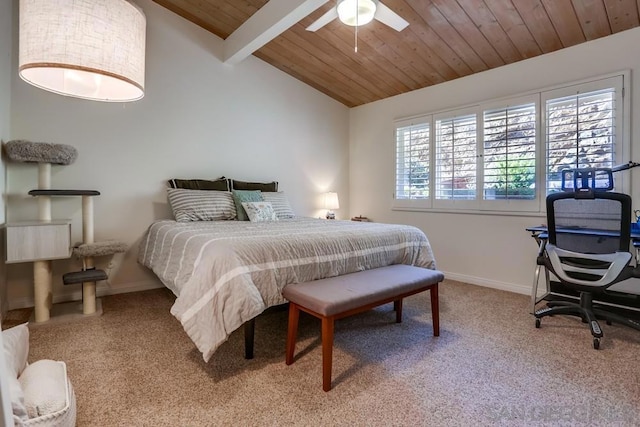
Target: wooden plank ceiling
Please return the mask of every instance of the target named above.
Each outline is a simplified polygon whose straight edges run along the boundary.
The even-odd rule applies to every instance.
[[[254,53],[258,57],[349,107],[353,107],[554,51],[639,26],[639,0],[382,0],[385,4],[411,24],[400,33],[375,20],[358,29],[358,52],[354,52],[354,28],[335,20],[315,32],[309,32],[304,29],[336,4],[335,0],[331,0]],[[153,0],[159,4],[220,37],[224,40],[268,1],[266,0]]]

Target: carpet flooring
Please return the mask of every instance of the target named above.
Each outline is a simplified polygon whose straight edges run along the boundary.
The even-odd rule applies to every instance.
[[[260,316],[256,323],[255,359],[243,359],[243,330],[236,331],[220,348],[206,364],[176,319],[168,313],[175,297],[165,289],[103,297],[103,316],[61,323],[30,326],[30,361],[46,358],[65,361],[78,399],[78,426],[335,426],[357,426],[640,425],[640,332],[620,326],[602,324],[605,335],[599,350],[594,350],[587,326],[575,318],[560,316],[543,319],[541,329],[535,329],[526,296],[450,281],[440,284],[441,337],[432,337],[428,292],[405,300],[403,324],[396,324],[391,304],[337,322],[333,358],[333,389],[326,394],[321,388],[320,321],[302,314],[295,363],[287,367],[284,362],[287,311],[277,310]],[[20,323],[30,316],[29,310],[10,311],[2,326]]]

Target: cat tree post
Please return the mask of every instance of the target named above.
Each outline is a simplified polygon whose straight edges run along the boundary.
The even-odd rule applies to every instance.
[[[49,320],[52,303],[53,284],[52,273],[52,264],[51,260],[42,260],[40,261],[34,261],[33,267],[34,281],[34,302],[35,322],[44,322]],[[51,188],[51,164],[40,162],[38,165],[38,189],[46,190]],[[51,221],[51,198],[48,196],[42,196],[38,198],[38,219],[41,221]]]
[[[90,244],[94,243],[93,203],[93,199],[92,196],[83,195],[82,198],[83,235],[83,244]],[[83,282],[83,314],[92,314],[96,312],[96,281],[92,282]],[[94,266],[93,257],[83,257],[84,270],[91,270]]]

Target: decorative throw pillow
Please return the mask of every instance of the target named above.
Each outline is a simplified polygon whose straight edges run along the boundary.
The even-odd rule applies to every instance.
[[[279,220],[280,219],[293,218],[295,215],[284,192],[263,192],[261,195],[264,201],[271,203],[272,206]]]
[[[229,181],[224,177],[214,180],[192,179],[172,179],[168,180],[168,185],[172,188],[177,188],[197,190],[209,190],[226,191],[230,191]]]
[[[168,198],[176,221],[181,222],[203,221],[230,220],[236,218],[236,210],[232,196],[230,192],[222,191],[175,189],[167,188]]]
[[[68,405],[68,392],[67,383],[66,366],[64,362],[44,359],[30,364],[24,371],[19,380],[24,392],[25,404],[29,418],[33,418],[54,413],[62,410]]]
[[[248,182],[236,180],[231,179],[231,186],[232,190],[259,190],[263,192],[274,192],[278,191],[278,182],[274,181],[266,183],[256,182]]]
[[[274,210],[272,206],[269,202],[243,202],[242,204],[251,222],[277,221],[278,219]]]
[[[257,202],[262,201],[261,192],[258,190],[233,190],[232,192],[235,203],[236,213],[238,220],[245,221],[249,220],[249,219],[242,204],[244,202]]]

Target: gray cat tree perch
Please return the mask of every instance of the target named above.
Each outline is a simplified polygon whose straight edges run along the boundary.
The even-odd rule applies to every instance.
[[[34,280],[34,306],[35,322],[45,322],[50,319],[53,299],[52,259],[69,258],[72,254],[82,261],[82,270],[63,274],[64,285],[82,284],[82,315],[92,315],[101,313],[100,301],[96,299],[96,281],[107,280],[107,273],[94,267],[94,257],[114,255],[126,251],[126,243],[118,241],[94,242],[93,197],[101,195],[97,190],[69,190],[51,189],[51,165],[71,165],[77,157],[77,150],[72,146],[61,144],[54,144],[16,140],[5,143],[5,151],[10,161],[33,163],[38,164],[38,187],[27,194],[38,198],[38,221],[7,224],[7,262],[33,262]],[[69,251],[70,244],[70,222],[54,222],[51,217],[51,198],[61,196],[82,198],[82,230],[83,242]],[[66,256],[64,247],[58,252],[51,246],[56,246],[56,241],[59,247],[67,245]],[[66,233],[65,226],[69,229]]]

